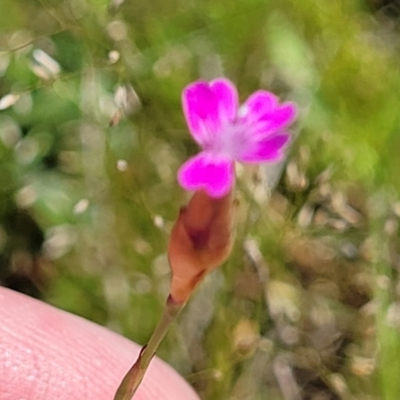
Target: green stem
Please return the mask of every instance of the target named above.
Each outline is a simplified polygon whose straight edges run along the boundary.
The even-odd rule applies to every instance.
[[[142,380],[150,363],[156,352],[162,340],[166,334],[170,326],[186,303],[176,303],[169,297],[164,308],[163,313],[147,345],[143,346],[141,350],[138,358],[123,379],[115,395],[114,400],[131,400]]]

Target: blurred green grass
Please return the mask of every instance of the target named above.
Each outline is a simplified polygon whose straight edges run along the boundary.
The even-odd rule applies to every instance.
[[[398,399],[400,395],[399,248],[399,111],[400,107],[399,4],[395,1],[284,1],[251,0],[194,2],[175,0],[141,2],[123,1],[2,0],[0,14],[0,283],[24,292],[106,326],[144,344],[155,326],[168,291],[169,271],[165,251],[169,231],[180,207],[188,199],[176,183],[175,174],[180,164],[197,150],[185,127],[180,105],[180,90],[191,81],[225,75],[238,85],[242,101],[253,91],[261,87],[298,103],[301,111],[294,144],[281,176],[271,192],[268,182],[277,169],[240,169],[237,196],[240,202],[236,244],[230,261],[206,280],[164,342],[158,354],[188,379],[203,399]]]

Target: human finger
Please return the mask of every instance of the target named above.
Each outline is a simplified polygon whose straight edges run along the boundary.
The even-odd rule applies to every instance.
[[[11,290],[0,287],[0,400],[72,400],[81,399],[111,400],[122,378],[136,358],[140,349],[138,345],[98,325]],[[200,400],[193,390],[171,367],[156,357],[152,362],[146,375],[135,396],[135,400]]]

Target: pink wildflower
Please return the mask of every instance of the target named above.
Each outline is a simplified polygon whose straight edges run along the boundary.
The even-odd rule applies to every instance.
[[[184,113],[191,135],[203,150],[183,164],[178,173],[178,179],[181,186],[187,190],[195,190],[204,189],[210,197],[219,198],[227,194],[233,186],[234,180],[234,161],[246,163],[277,162],[283,158],[283,150],[289,139],[289,134],[284,130],[294,121],[296,114],[296,108],[294,104],[289,102],[279,104],[277,97],[272,93],[265,91],[255,91],[239,109],[237,89],[228,79],[219,78],[210,82],[198,81],[189,85],[183,90],[182,99]]]

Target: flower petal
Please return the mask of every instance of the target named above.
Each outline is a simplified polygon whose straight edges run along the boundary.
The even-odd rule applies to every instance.
[[[210,87],[216,98],[218,105],[218,117],[222,123],[230,121],[231,123],[236,117],[238,106],[238,96],[237,91],[234,85],[227,79],[220,78],[214,80],[210,82]]]
[[[191,134],[196,141],[202,146],[208,141],[208,129],[210,128],[214,129],[218,124],[216,99],[207,82],[199,81],[187,86],[182,93],[182,102],[184,114]]]
[[[282,150],[288,142],[290,138],[289,134],[285,133],[280,133],[282,134],[277,134],[272,137],[270,136],[260,141],[256,142],[248,149],[246,153],[242,155],[239,159],[239,161],[250,163],[265,162],[275,162],[280,161],[283,155]]]
[[[178,172],[178,180],[180,185],[186,190],[195,190],[204,189],[211,197],[218,198],[227,194],[233,185],[234,177],[233,163],[230,161],[225,159],[213,157],[202,151],[201,153],[190,159],[182,165]]]
[[[183,90],[182,97],[183,110],[190,131],[193,137],[203,148],[210,144],[219,132],[223,124],[234,119],[236,115],[238,104],[238,99],[237,92],[233,84],[229,81],[225,79],[216,79],[210,83],[199,81],[189,85]]]
[[[297,113],[297,109],[294,103],[288,102],[284,103],[281,105],[278,104],[278,98],[272,93],[264,91],[257,91],[249,97],[245,103],[241,108],[239,112],[240,122],[253,125],[252,134],[262,135],[265,136],[275,132],[291,124],[295,118]]]
[[[265,91],[260,90],[253,93],[246,101],[241,108],[239,113],[241,114],[240,116],[247,122],[251,122],[259,120],[262,115],[268,114],[274,110],[278,104],[278,99],[273,93]]]
[[[271,112],[266,114],[259,119],[264,122],[268,122],[269,130],[279,130],[289,125],[293,122],[296,117],[297,111],[295,104],[290,102],[286,102],[281,105]]]

